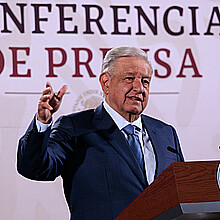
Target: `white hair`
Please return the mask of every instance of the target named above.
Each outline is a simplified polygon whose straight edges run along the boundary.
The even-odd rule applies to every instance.
[[[124,46],[120,46],[122,47],[117,47],[112,49],[107,52],[105,56],[103,61],[102,66],[101,72],[107,72],[112,78],[113,76],[113,74],[114,64],[117,59],[121,57],[138,57],[145,60],[149,64],[152,76],[153,70],[151,64],[148,59],[148,57],[146,53],[141,49],[134,47]]]

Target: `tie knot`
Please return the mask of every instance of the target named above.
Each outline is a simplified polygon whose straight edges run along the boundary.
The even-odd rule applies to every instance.
[[[134,135],[135,134],[136,126],[134,126],[130,124],[128,125],[123,128],[124,132],[128,135]]]

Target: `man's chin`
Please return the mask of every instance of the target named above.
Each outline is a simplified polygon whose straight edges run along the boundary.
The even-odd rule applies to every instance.
[[[138,115],[142,113],[143,111],[143,107],[140,103],[139,105],[135,105],[130,107],[129,109],[128,107],[128,112],[131,114]]]
[[[128,111],[127,112],[132,115],[137,116],[139,116],[142,112],[142,108],[140,109],[132,109]]]

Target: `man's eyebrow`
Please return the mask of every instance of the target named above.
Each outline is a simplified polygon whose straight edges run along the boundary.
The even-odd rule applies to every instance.
[[[129,75],[134,75],[136,73],[132,72],[127,72],[124,74]]]
[[[151,79],[151,76],[145,76],[141,77],[144,78]]]
[[[130,76],[134,76],[136,74],[133,72],[125,72],[125,75]],[[151,76],[142,76],[142,78],[147,79],[151,79]]]

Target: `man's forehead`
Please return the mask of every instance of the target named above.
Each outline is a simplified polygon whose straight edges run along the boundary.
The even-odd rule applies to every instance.
[[[151,75],[150,66],[146,60],[142,58],[136,57],[120,57],[115,64],[115,67],[114,65],[116,71],[114,72],[120,72],[128,74],[134,74],[141,73],[149,75],[147,76]]]
[[[136,67],[147,69],[151,67],[150,66],[149,63],[145,59],[138,57],[121,57],[117,59],[115,63],[115,67],[131,68]]]

